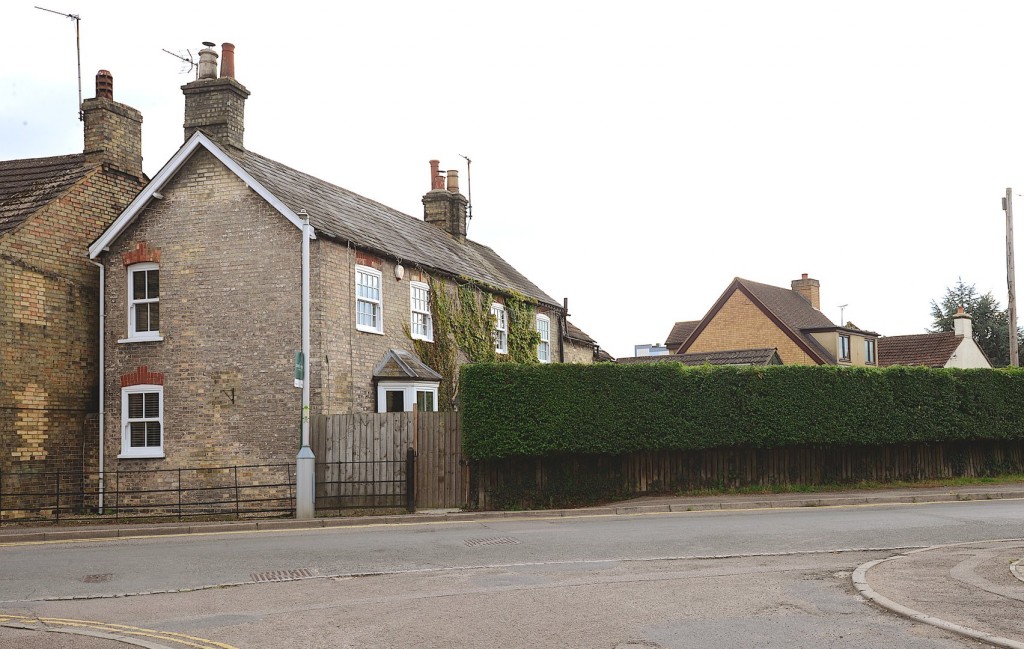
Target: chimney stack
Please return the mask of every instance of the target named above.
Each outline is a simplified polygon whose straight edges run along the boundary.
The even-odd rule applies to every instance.
[[[181,87],[185,97],[184,136],[187,141],[198,129],[222,145],[244,150],[244,102],[251,93],[234,78],[234,45],[230,43],[222,44],[222,57],[213,49],[213,44],[207,42],[200,52],[198,79]],[[217,68],[217,58],[221,58],[221,74],[218,79]]]
[[[102,163],[110,168],[142,180],[141,125],[143,119],[139,111],[126,105],[115,102],[113,98],[113,78],[108,70],[99,70],[96,76],[95,85],[95,97],[83,101],[82,108],[84,123],[84,153],[90,162]]]
[[[808,301],[813,308],[820,311],[820,281],[809,277],[807,273],[803,273],[800,279],[791,281],[791,289],[801,295],[804,299]]]
[[[956,336],[961,336],[965,338],[972,338],[973,334],[972,317],[966,313],[963,307],[959,306],[956,313],[953,317],[954,332]]]
[[[430,160],[431,176],[431,189],[423,196],[422,200],[424,207],[424,221],[435,225],[445,231],[457,241],[464,242],[466,238],[466,228],[468,199],[459,192],[458,170],[448,170],[447,177],[440,172],[440,162],[436,160]]]

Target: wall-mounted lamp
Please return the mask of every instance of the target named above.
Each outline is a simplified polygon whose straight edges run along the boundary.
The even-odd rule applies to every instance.
[[[401,263],[395,265],[394,271],[395,277],[397,281],[401,281],[403,279],[405,270]]]
[[[162,193],[158,192],[154,192],[152,195],[153,199],[161,200],[165,197]]]

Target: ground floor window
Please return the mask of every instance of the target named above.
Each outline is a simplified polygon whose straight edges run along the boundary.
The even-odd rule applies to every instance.
[[[122,445],[120,457],[125,458],[136,457],[145,458],[164,457],[163,442],[164,429],[163,424],[163,385],[135,385],[122,389]]]
[[[377,394],[378,412],[406,412],[410,411],[433,412],[437,411],[437,404],[438,382],[403,382],[379,381]]]

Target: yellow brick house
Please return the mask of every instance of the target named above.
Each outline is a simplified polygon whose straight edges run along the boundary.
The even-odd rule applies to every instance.
[[[792,281],[789,289],[736,277],[701,320],[676,322],[665,343],[674,354],[686,354],[774,348],[783,364],[869,366],[877,366],[877,333],[860,329],[849,323],[845,326],[837,325],[820,311],[820,282],[803,274],[801,278]]]

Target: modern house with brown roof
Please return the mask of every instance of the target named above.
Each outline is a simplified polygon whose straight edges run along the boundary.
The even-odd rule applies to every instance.
[[[701,320],[677,322],[667,339],[676,346],[670,348],[677,354],[713,352],[735,352],[739,350],[775,349],[783,364],[824,365],[877,365],[876,333],[852,327],[836,325],[820,311],[820,282],[805,275],[793,281],[788,289],[739,278],[735,278]]]
[[[985,353],[973,338],[972,318],[961,307],[953,318],[955,331],[881,337],[878,341],[880,366],[922,366],[936,368],[952,367],[961,368],[992,368],[991,364]]]
[[[144,185],[141,149],[141,113],[113,100],[113,81],[109,72],[101,70],[96,78],[96,97],[83,101],[84,148],[82,153],[41,158],[0,161],[0,473],[7,469],[82,471],[86,459],[94,463],[98,445],[95,431],[98,405],[98,320],[99,270],[87,260],[88,245],[109,226]]]
[[[578,339],[587,352],[577,360],[591,362],[594,342],[565,321],[565,308],[487,246],[467,238],[467,198],[460,192],[458,171],[441,172],[438,161],[431,161],[422,219],[411,216],[246,149],[243,141],[246,88],[234,78],[234,47],[224,44],[219,75],[215,49],[202,49],[198,79],[181,87],[185,97],[184,144],[88,251],[103,266],[105,277],[105,418],[107,470],[152,469],[291,461],[295,454],[301,402],[295,376],[296,352],[301,349],[302,275],[308,275],[310,326],[308,387],[311,414],[453,409],[456,403],[457,366],[485,350],[498,360],[524,354],[539,362],[559,362]],[[305,218],[309,224],[307,271],[302,260]],[[474,306],[457,321],[452,314],[469,301]]]

